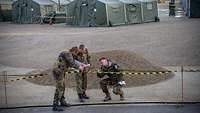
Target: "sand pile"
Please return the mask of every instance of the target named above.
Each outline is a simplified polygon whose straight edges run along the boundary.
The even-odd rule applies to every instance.
[[[122,69],[137,71],[167,71],[166,69],[162,68],[151,63],[145,59],[143,57],[132,52],[119,50],[112,50],[114,51],[109,51],[94,53],[91,54],[91,62],[92,64],[91,71],[97,70],[98,68],[98,59],[103,56],[106,57],[110,58],[112,61],[118,63]],[[168,73],[170,74],[166,74],[148,75],[140,75],[124,76],[125,79],[127,84],[127,87],[138,86],[152,84],[171,78],[174,74],[172,73]],[[28,81],[32,82],[36,84],[43,85],[53,85],[54,83],[54,81],[51,73],[51,69],[41,72],[45,74],[44,77],[29,79]],[[95,88],[99,88],[99,83],[100,79],[98,78],[97,78],[96,74],[89,73],[88,76],[88,88],[91,89]],[[71,87],[69,88],[75,87],[75,79],[73,75],[66,77],[66,87]],[[39,73],[37,72],[31,72],[34,73]]]

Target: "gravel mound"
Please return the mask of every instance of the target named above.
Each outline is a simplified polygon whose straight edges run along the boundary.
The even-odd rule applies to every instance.
[[[151,63],[145,59],[141,56],[133,52],[120,50],[111,50],[113,51],[109,51],[94,53],[91,54],[91,62],[92,64],[91,71],[94,71],[98,69],[98,59],[101,57],[107,57],[111,59],[114,62],[118,63],[122,69],[136,71],[167,71],[167,70],[161,67],[155,65]],[[130,76],[125,75],[124,77],[126,81],[127,85],[126,87],[142,86],[145,85],[154,84],[168,79],[174,76],[174,74],[172,73],[168,73],[168,74],[142,75],[128,75]],[[38,73],[42,73],[45,75],[42,77],[35,78],[31,79],[28,79],[30,82],[41,85],[53,85],[56,83],[55,82],[51,73],[51,69],[48,69],[48,70],[37,72],[39,71],[35,71],[31,72],[31,74]],[[88,76],[88,88],[91,89],[100,88],[99,85],[99,83],[100,79],[93,73],[89,73]],[[73,88],[76,86],[75,82],[75,78],[73,74],[71,76],[67,76],[66,79],[66,87]]]

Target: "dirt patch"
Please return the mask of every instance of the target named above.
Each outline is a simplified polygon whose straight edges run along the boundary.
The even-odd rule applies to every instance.
[[[143,57],[132,52],[119,50],[112,50],[114,51],[109,51],[94,53],[91,54],[92,59],[91,60],[92,64],[91,71],[94,71],[98,69],[98,59],[103,56],[106,57],[110,58],[112,61],[118,63],[122,69],[137,71],[167,71],[166,69],[162,68],[151,63],[145,59]],[[172,73],[168,73],[170,74],[165,74],[145,75],[138,75],[126,76],[126,74],[124,78],[126,79],[127,87],[139,86],[157,83],[170,78],[175,75]],[[51,69],[49,69],[42,72],[44,75],[45,76],[41,77],[27,80],[29,81],[36,84],[43,85],[53,85],[54,83],[53,77],[51,73]],[[100,80],[101,79],[97,78],[96,74],[89,73],[88,76],[88,88],[90,89],[99,88],[99,82]],[[70,87],[71,88],[76,86],[75,81],[75,77],[72,75],[66,77],[66,87]],[[31,72],[32,74],[35,73],[39,73],[37,72]]]

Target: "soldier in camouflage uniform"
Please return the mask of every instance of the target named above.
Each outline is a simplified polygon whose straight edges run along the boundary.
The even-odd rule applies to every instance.
[[[117,95],[120,95],[120,100],[123,101],[124,99],[124,94],[122,90],[122,86],[125,85],[125,80],[124,82],[122,75],[123,77],[123,74],[119,74],[103,73],[104,72],[119,72],[120,70],[118,65],[114,63],[111,62],[111,61],[104,57],[103,57],[99,59],[101,66],[99,72],[98,71],[97,75],[99,78],[103,78],[106,74],[107,76],[107,78],[103,79],[100,81],[100,85],[102,89],[102,90],[105,94],[106,95],[104,100],[102,101],[107,101],[111,100],[111,98],[108,88],[109,84],[111,86],[113,86],[113,93]]]
[[[65,72],[66,72],[71,68],[73,68],[79,70],[84,70],[84,66],[81,66],[75,63],[75,60],[74,60],[72,55],[76,55],[77,54],[77,50],[76,48],[72,48],[69,52],[67,51],[65,51],[61,52],[55,64],[54,63],[53,72],[52,70],[54,78],[56,82],[56,87],[53,103],[53,111],[62,111],[64,110],[58,107],[59,106],[59,101],[60,103],[60,105],[63,106],[69,107],[71,105],[69,104],[65,101],[64,92],[65,94]]]
[[[79,74],[78,72],[75,77],[76,79],[76,84],[77,84],[76,86],[77,92],[79,99],[80,102],[84,102],[84,99],[88,99],[90,98],[86,95],[87,83],[87,72],[90,70],[85,70],[83,71]],[[75,59],[78,61],[87,65],[88,64],[90,64],[90,58],[87,48],[86,49],[84,45],[80,45],[79,47],[79,51],[76,57],[75,55],[74,58]]]

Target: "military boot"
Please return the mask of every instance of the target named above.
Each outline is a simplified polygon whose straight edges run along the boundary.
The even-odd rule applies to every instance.
[[[125,99],[123,94],[120,94],[120,101],[124,101]]]
[[[83,96],[84,99],[88,99],[90,98],[86,95],[85,91],[82,96]]]
[[[59,104],[53,104],[53,106],[52,110],[55,111],[63,111],[65,110],[61,108],[57,105]]]
[[[68,107],[70,107],[70,104],[68,103],[63,99],[60,101],[61,106]]]
[[[78,94],[79,101],[81,102],[85,102],[84,97],[83,99],[83,94]]]
[[[105,99],[103,101],[105,102],[111,100],[111,97],[109,93],[107,93]]]

